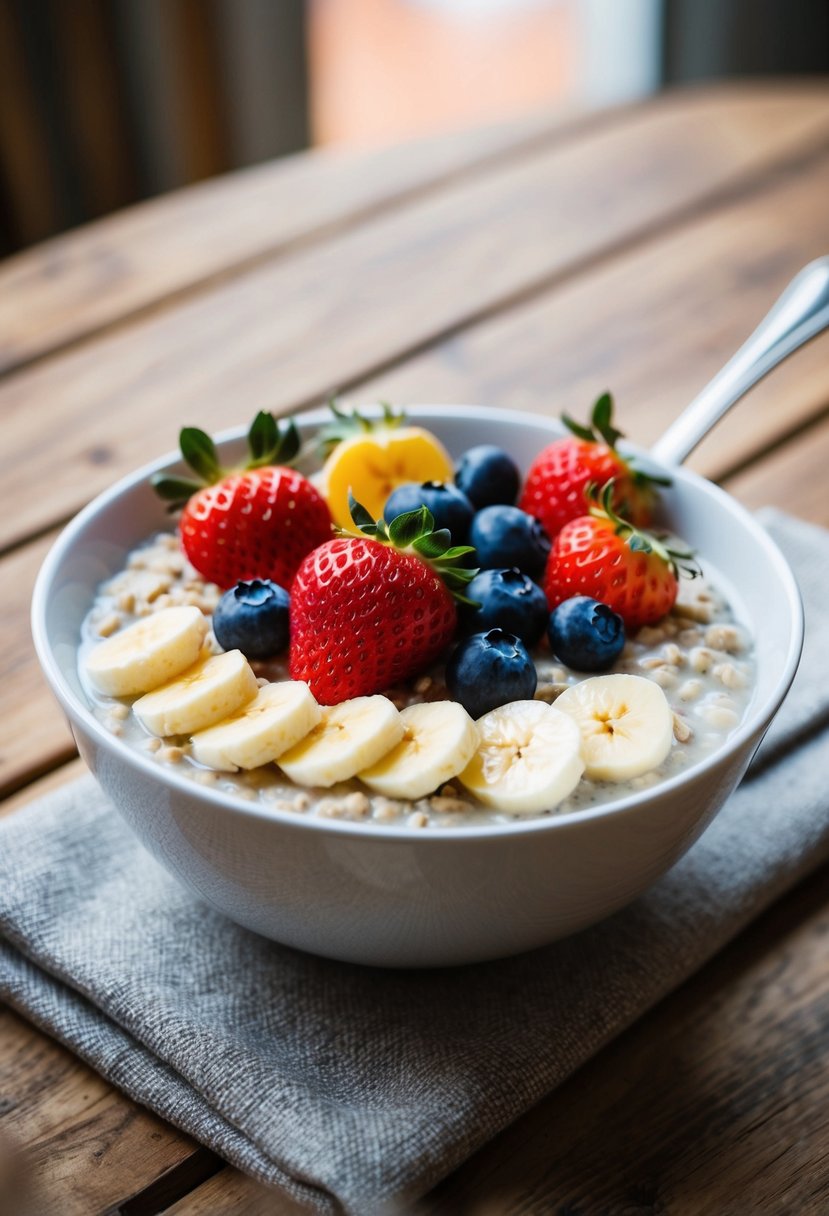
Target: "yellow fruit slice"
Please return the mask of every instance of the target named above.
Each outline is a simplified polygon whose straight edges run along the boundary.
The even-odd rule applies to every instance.
[[[336,446],[325,464],[322,474],[322,486],[335,524],[349,531],[356,531],[349,510],[349,490],[376,520],[380,517],[388,497],[400,484],[432,480],[444,482],[453,481],[454,471],[450,456],[437,438],[430,432],[420,427],[407,426],[352,436]]]
[[[198,608],[191,606],[177,606],[161,610],[135,622],[96,646],[86,659],[86,670],[91,682],[99,692],[118,697],[146,693],[170,681],[193,665],[197,660],[208,629],[207,620]]]

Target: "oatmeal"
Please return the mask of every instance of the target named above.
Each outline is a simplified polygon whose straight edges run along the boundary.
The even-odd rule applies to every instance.
[[[286,778],[275,764],[233,773],[212,770],[196,762],[189,737],[159,738],[146,732],[130,709],[131,698],[106,697],[92,687],[85,673],[86,658],[97,645],[135,622],[172,607],[194,607],[210,619],[222,593],[219,588],[202,577],[181,554],[176,536],[162,533],[130,554],[124,569],[102,586],[84,624],[78,667],[95,713],[105,728],[161,765],[169,765],[196,783],[291,814],[421,828],[515,821],[512,815],[487,808],[454,779],[415,801],[375,793],[355,778],[326,788],[301,788]],[[684,584],[672,610],[656,624],[644,626],[628,638],[611,672],[645,677],[663,690],[672,715],[673,741],[661,765],[623,784],[583,778],[549,815],[587,809],[651,787],[679,773],[717,750],[745,715],[755,677],[751,642],[718,588],[719,579],[704,576]],[[531,649],[537,675],[536,700],[550,705],[586,677],[559,662],[544,641]],[[397,709],[449,699],[443,665],[435,663],[425,672],[384,692]],[[289,680],[286,658],[250,662],[260,684]],[[203,641],[204,650],[217,654],[222,650],[210,629]]]

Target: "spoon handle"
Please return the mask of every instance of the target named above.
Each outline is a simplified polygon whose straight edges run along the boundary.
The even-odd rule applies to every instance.
[[[651,455],[662,464],[680,465],[724,414],[757,382],[787,357],[829,325],[829,257],[824,256],[808,264],[791,282],[765,317],[740,349],[689,405],[651,448]]]

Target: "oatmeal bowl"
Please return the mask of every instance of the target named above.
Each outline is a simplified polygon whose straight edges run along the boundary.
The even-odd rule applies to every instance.
[[[592,924],[633,900],[686,851],[737,785],[794,678],[802,640],[801,601],[786,561],[757,522],[724,492],[688,470],[663,464],[620,440],[604,397],[588,423],[570,430],[552,418],[482,407],[421,406],[395,418],[388,410],[309,412],[283,428],[261,413],[248,436],[248,472],[225,475],[243,459],[245,436],[234,431],[213,443],[190,429],[181,446],[209,490],[197,490],[179,457],[169,456],[119,482],[89,505],[62,533],[42,568],[33,598],[33,631],[40,662],[89,767],[137,836],[169,871],[233,920],[278,942],[336,959],[383,966],[452,966],[529,950]],[[274,553],[246,531],[253,517],[278,532]]]

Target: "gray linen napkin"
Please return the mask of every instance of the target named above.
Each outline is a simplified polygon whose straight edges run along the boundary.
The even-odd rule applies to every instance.
[[[807,650],[795,688],[764,745],[755,768],[698,843],[647,895],[611,919],[568,940],[514,959],[446,971],[391,972],[323,961],[277,945],[239,928],[181,888],[138,844],[90,779],[84,779],[0,824],[0,992],[29,1018],[68,1045],[117,1086],[267,1184],[278,1186],[316,1211],[366,1214],[416,1199],[701,965],[785,890],[829,857],[829,649],[818,635],[829,626],[829,533],[769,512],[764,520],[795,566],[807,605]]]

